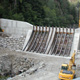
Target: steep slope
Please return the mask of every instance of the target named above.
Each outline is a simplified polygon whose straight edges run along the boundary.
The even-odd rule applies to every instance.
[[[78,2],[80,2],[80,0],[69,0],[69,2],[76,4]]]

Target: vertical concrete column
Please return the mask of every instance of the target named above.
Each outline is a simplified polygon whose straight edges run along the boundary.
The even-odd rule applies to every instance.
[[[26,51],[24,50],[25,46],[27,50],[28,46],[26,46],[28,42],[33,31],[34,28],[34,30],[35,30],[34,26],[33,28],[32,30],[28,30],[28,32],[25,40],[24,45],[22,50]]]
[[[54,38],[55,32],[55,27],[53,31],[53,28],[50,28],[50,32],[51,32],[49,36],[49,43],[45,53],[48,54],[49,51]],[[50,39],[51,36],[51,40]],[[52,34],[53,35],[51,35],[51,34]]]
[[[75,33],[74,36],[74,37],[71,50],[70,55],[70,57],[73,53],[75,49],[76,52],[78,50],[79,38],[80,37],[79,33]]]
[[[8,21],[6,19],[6,24],[5,22],[6,25],[5,26],[6,30],[5,30],[8,35],[9,30],[10,30]]]
[[[47,47],[51,36],[52,30],[49,26],[49,35],[46,43],[45,52],[46,54]],[[46,26],[46,30],[47,32],[47,28]]]
[[[11,29],[11,27],[14,32],[13,25],[13,21],[11,21],[11,25],[10,29]],[[15,32],[13,33],[16,33],[16,29]],[[12,32],[11,30],[10,34]]]

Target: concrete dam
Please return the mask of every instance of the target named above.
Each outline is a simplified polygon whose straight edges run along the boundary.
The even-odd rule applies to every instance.
[[[52,27],[36,26],[34,26],[26,22],[12,20],[4,19],[0,19],[0,25],[1,27],[4,31],[4,33],[13,35],[17,35],[22,36],[20,35],[25,35],[26,37],[22,51],[31,53],[42,54],[50,55],[55,56],[70,57],[74,51],[75,49],[77,53],[80,49],[78,48],[80,48],[79,44],[80,30],[79,28],[76,29],[72,28],[68,28]]]
[[[23,51],[35,52],[38,53],[43,54],[47,54],[61,56],[70,56],[71,49],[74,37],[75,31],[75,29],[67,28],[63,28],[49,27],[36,27],[38,26],[34,27],[33,25],[33,29],[30,37],[27,43],[23,49]]]

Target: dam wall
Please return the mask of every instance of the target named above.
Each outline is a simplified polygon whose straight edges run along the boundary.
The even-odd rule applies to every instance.
[[[34,53],[37,53],[50,55],[63,56],[67,57],[71,56],[75,49],[77,52],[79,41],[79,36],[80,34],[75,30],[77,29],[71,28],[67,28],[53,27],[49,27],[37,26],[33,26],[33,28],[32,32],[30,32],[31,34],[26,36],[26,38],[25,43],[23,47],[23,51]]]
[[[78,27],[77,29],[71,28],[67,28],[55,27],[39,26],[34,26],[31,24],[27,22],[13,20],[5,19],[0,19],[0,26],[4,31],[3,33],[12,35],[16,35],[17,37],[17,35],[21,36],[21,35],[26,37],[24,43],[22,50],[22,51],[34,53],[44,54],[58,56],[63,56],[67,57],[71,56],[75,49],[76,53],[78,51],[80,51],[80,30]]]
[[[27,22],[20,21],[7,19],[0,19],[0,26],[4,31],[4,33],[14,35],[25,35],[26,37],[26,33],[27,34],[29,30],[32,30],[32,27],[33,25]]]

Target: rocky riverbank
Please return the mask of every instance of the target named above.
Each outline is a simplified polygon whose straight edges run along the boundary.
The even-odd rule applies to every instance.
[[[27,58],[19,56],[15,55],[17,56],[13,55],[3,55],[5,56],[0,56],[0,75],[3,76],[11,76],[12,77],[26,71],[33,66],[39,63],[39,60],[34,59],[30,58]]]
[[[7,48],[11,50],[22,50],[24,42],[26,37],[24,36],[13,35],[9,36],[5,34],[1,33],[0,36],[0,47]]]

